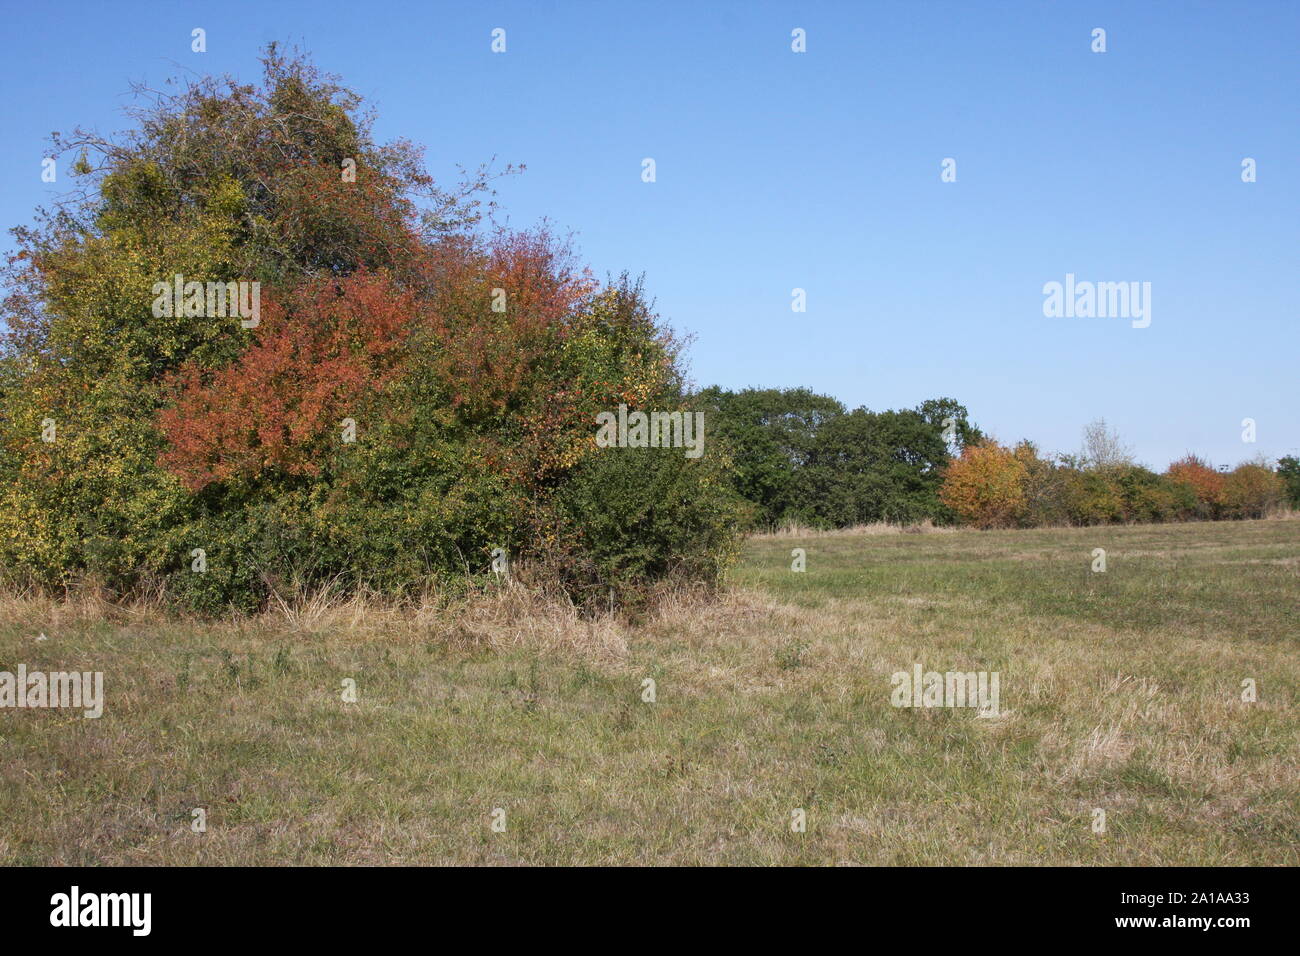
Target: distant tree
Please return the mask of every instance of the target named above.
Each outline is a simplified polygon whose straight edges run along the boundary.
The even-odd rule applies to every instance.
[[[923,401],[916,410],[927,423],[943,432],[951,421],[954,440],[948,444],[951,454],[958,455],[966,446],[978,444],[984,440],[984,436],[980,429],[970,421],[967,408],[954,399],[945,397]]]
[[[1277,473],[1284,483],[1288,503],[1294,508],[1300,508],[1300,459],[1295,456],[1285,456],[1278,461]]]
[[[1016,523],[1025,506],[1026,464],[1010,450],[991,440],[964,449],[962,455],[946,468],[940,493],[943,502],[965,522],[981,528],[1008,527]]]
[[[1213,468],[1208,461],[1189,453],[1169,466],[1165,474],[1170,480],[1191,490],[1196,497],[1196,517],[1211,519],[1219,517],[1224,504],[1223,498],[1225,475]]]
[[[790,519],[822,526],[840,526],[884,520],[899,522],[952,518],[937,496],[942,470],[954,451],[983,438],[963,405],[950,398],[928,400],[915,409],[875,412],[860,408],[849,414],[838,400],[804,389],[747,389],[736,393],[711,386],[695,395],[697,406],[708,411],[714,434],[727,441],[735,463],[735,489],[755,506],[757,522],[771,526]]]
[[[695,394],[691,407],[704,411],[710,434],[726,442],[734,462],[733,484],[740,495],[755,506],[755,519],[759,525],[771,526],[790,519],[813,521],[817,509],[803,476],[821,428],[846,412],[839,400],[804,389],[746,389],[736,392],[711,386]]]
[[[950,458],[942,433],[915,410],[872,412],[860,407],[849,414],[828,422],[820,430],[809,462],[807,484],[818,519],[835,526],[884,521],[907,523],[942,517],[944,512],[938,493],[944,467]]]
[[[1104,419],[1098,418],[1083,428],[1083,445],[1080,457],[1084,468],[1103,469],[1132,464],[1133,460],[1132,450],[1122,442],[1117,432],[1109,428]]]
[[[1285,499],[1286,489],[1283,479],[1264,461],[1254,461],[1240,464],[1225,477],[1223,488],[1223,500],[1225,515],[1236,518],[1261,518],[1280,505]]]

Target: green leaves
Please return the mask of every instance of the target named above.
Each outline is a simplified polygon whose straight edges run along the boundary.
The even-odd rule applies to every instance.
[[[748,389],[733,393],[711,386],[696,396],[702,407],[712,409],[713,433],[725,439],[735,460],[734,484],[738,492],[757,507],[756,520],[765,527],[792,521],[825,526],[842,526],[879,521],[913,522],[947,515],[938,495],[941,473],[950,458],[942,428],[950,416],[956,424],[957,445],[981,434],[969,423],[965,408],[951,399],[928,400],[917,410],[871,412],[863,408],[848,412],[838,400],[803,389]]]
[[[639,284],[624,277],[601,287],[547,229],[469,233],[486,169],[454,195],[438,190],[410,143],[374,144],[360,98],[301,58],[285,57],[270,47],[260,88],[207,77],[134,108],[136,128],[112,140],[79,129],[63,146],[97,154],[90,190],[18,234],[23,247],[9,271],[0,425],[0,565],[46,586],[60,586],[88,574],[120,594],[162,585],[177,601],[204,612],[258,607],[275,593],[330,584],[402,593],[480,573],[492,546],[508,548],[511,561],[543,560],[554,580],[582,591],[614,584],[636,590],[669,573],[713,580],[729,551],[736,527],[715,459],[642,462],[634,455],[595,461],[595,415],[621,403],[675,410],[680,402],[679,344],[657,320]],[[257,319],[216,307],[231,282],[258,293]],[[652,497],[634,505],[642,483],[653,477]]]

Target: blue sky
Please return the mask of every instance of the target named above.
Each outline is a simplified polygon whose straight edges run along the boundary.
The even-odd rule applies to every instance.
[[[47,133],[81,125],[120,129],[128,84],[193,70],[257,78],[257,50],[269,40],[300,44],[376,106],[380,139],[404,136],[427,146],[431,171],[450,182],[458,164],[525,162],[528,171],[499,185],[499,202],[516,226],[546,218],[576,233],[579,250],[597,273],[642,272],[662,314],[677,329],[694,334],[691,375],[701,385],[805,386],[872,409],[911,406],[928,397],[955,396],[1001,441],[1030,437],[1047,450],[1076,451],[1084,423],[1105,416],[1144,461],[1160,468],[1189,449],[1222,463],[1300,453],[1297,278],[1300,249],[1300,4],[1292,2],[845,2],[831,3],[677,2],[359,3],[6,2],[0,66],[6,117],[0,147],[0,225],[20,224],[58,189],[39,180]],[[1126,318],[1045,318],[1042,287],[1070,273],[1082,280],[1151,282],[1151,326],[1135,330]],[[191,28],[206,29],[208,53],[190,52]],[[1241,182],[1242,158],[1256,159],[1258,182]],[[807,313],[791,312],[791,289],[806,289]],[[491,30],[505,28],[507,52],[491,53]],[[1241,420],[1257,421],[1257,443],[1241,442]],[[807,53],[791,52],[792,29],[806,30]],[[956,159],[957,182],[940,182],[941,162]],[[1090,51],[1095,27],[1106,29],[1106,53]],[[641,182],[644,157],[656,160],[656,182]]]

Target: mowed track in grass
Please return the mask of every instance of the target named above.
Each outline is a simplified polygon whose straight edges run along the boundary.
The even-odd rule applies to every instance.
[[[683,601],[636,625],[495,615],[393,621],[342,615],[197,624],[12,601],[0,627],[0,670],[104,670],[107,702],[98,721],[67,711],[0,710],[0,862],[7,864],[465,863],[822,864],[1300,864],[1300,521],[1284,520],[1117,528],[752,538],[727,597]],[[893,708],[889,676],[916,663],[932,671],[998,671],[1003,715],[980,719],[973,710]],[[357,680],[358,703],[341,701],[343,679]],[[793,547],[806,550],[807,572],[790,571]],[[191,832],[192,809],[206,809],[207,832]],[[791,832],[792,810],[806,810],[807,832]],[[1108,552],[1105,574],[1090,571],[1096,547]],[[1258,701],[1242,702],[1245,679],[1255,680]],[[493,809],[505,810],[505,832],[491,830]],[[1106,810],[1105,833],[1093,832],[1094,810]],[[642,701],[645,678],[655,680],[655,703]]]

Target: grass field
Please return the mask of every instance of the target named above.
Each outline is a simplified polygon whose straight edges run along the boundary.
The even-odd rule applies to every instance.
[[[10,600],[0,625],[0,670],[103,670],[106,706],[99,720],[66,710],[0,710],[0,863],[19,864],[473,863],[478,864],[1300,864],[1300,520],[1090,529],[752,538],[723,600],[680,599],[644,622],[585,621],[508,594],[452,617],[439,611],[402,616],[345,607],[203,625],[86,605]],[[1001,715],[980,718],[972,708],[893,708],[889,675],[918,663],[928,670],[999,672]],[[806,549],[807,572],[790,571],[793,547]],[[1107,550],[1107,572],[1091,572],[1093,548]],[[191,830],[194,808],[206,810],[206,833]],[[356,680],[357,703],[340,699],[346,678]],[[806,811],[806,832],[791,831],[793,810]],[[1258,700],[1242,701],[1243,680],[1255,680]],[[656,702],[642,701],[644,679],[654,679]],[[504,809],[504,833],[492,830],[494,808]],[[1104,833],[1093,832],[1094,810],[1106,811]]]

